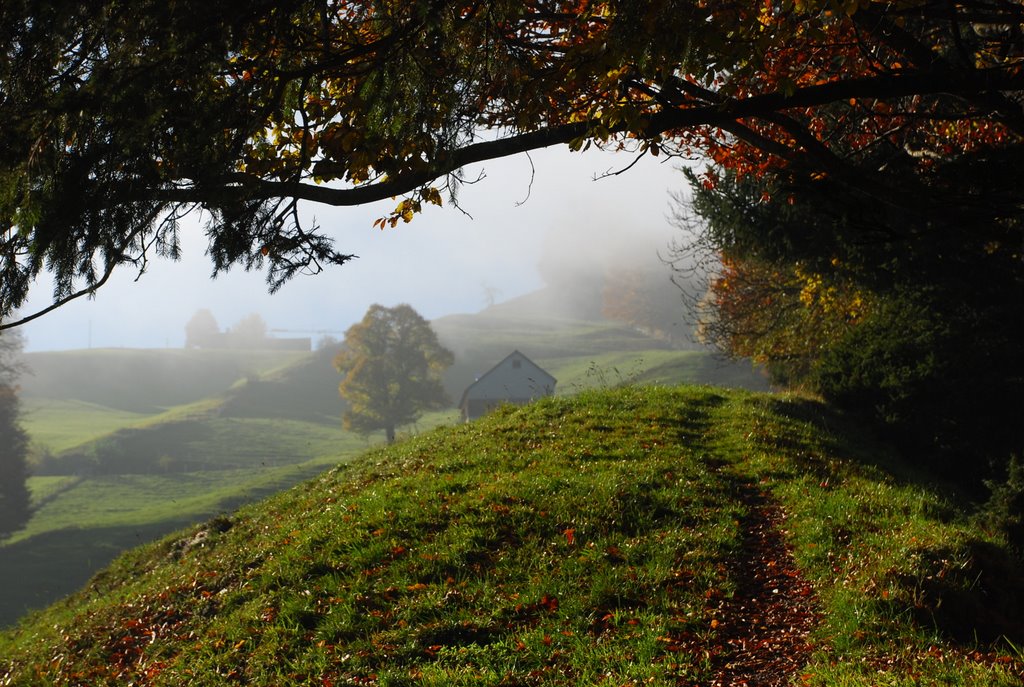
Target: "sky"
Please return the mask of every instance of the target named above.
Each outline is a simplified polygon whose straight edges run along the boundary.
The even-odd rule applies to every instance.
[[[395,205],[395,200],[350,209],[306,204],[302,211],[333,238],[337,249],[360,257],[342,266],[330,266],[316,276],[299,276],[270,296],[263,272],[237,269],[213,279],[200,220],[183,222],[182,259],[176,262],[156,258],[142,277],[128,268],[114,274],[92,299],[80,298],[22,327],[27,351],[122,347],[129,348],[182,347],[186,322],[202,307],[210,310],[223,330],[250,314],[258,312],[274,335],[319,337],[326,333],[338,338],[375,303],[390,306],[407,302],[429,320],[449,314],[477,312],[487,306],[489,297],[500,303],[545,286],[536,267],[544,258],[602,267],[624,250],[662,254],[681,232],[670,223],[671,193],[686,187],[678,162],[646,156],[624,174],[594,179],[629,166],[635,160],[631,155],[592,150],[582,154],[558,147],[468,167],[464,177],[472,179],[483,172],[483,180],[462,188],[458,202],[467,215],[450,206],[430,206],[412,222],[381,230],[371,224]],[[40,281],[22,315],[49,305],[50,286]]]

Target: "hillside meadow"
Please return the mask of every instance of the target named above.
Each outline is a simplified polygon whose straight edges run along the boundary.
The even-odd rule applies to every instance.
[[[954,491],[930,483],[842,417],[807,399],[692,386],[633,386],[548,399],[522,408],[506,408],[474,423],[436,429],[360,456],[277,495],[131,550],[93,578],[85,588],[0,636],[0,685],[576,685],[580,684],[1019,685],[1024,677],[1021,567],[1001,541],[976,526]]]
[[[28,610],[40,608],[77,589],[119,553],[184,526],[216,516],[296,484],[354,457],[384,438],[346,433],[339,422],[345,406],[337,392],[338,376],[331,365],[332,348],[312,352],[108,349],[28,354],[30,373],[24,380],[25,425],[39,451],[29,483],[37,511],[28,526],[0,545],[0,626],[9,625]],[[704,382],[764,384],[746,365],[723,367],[705,351],[671,350],[658,341],[610,323],[457,316],[457,334],[442,323],[437,327],[465,350],[445,381],[450,396],[457,401],[465,382],[514,348],[531,353],[560,379],[560,395],[637,380],[665,383]],[[455,409],[428,415],[401,432],[406,436],[459,421]]]
[[[231,405],[241,406],[256,387],[297,389],[311,378],[322,379],[323,356],[273,351],[231,351],[99,349],[27,354],[28,373],[23,379],[24,424],[38,450],[29,484],[36,512],[26,527],[0,545],[0,625],[10,624],[29,609],[42,607],[75,590],[122,551],[179,528],[284,489],[336,464],[342,455],[363,450],[368,443],[340,430],[341,405],[335,387],[327,404],[311,390],[289,407],[298,409],[294,415],[265,422],[256,408],[230,412]]]

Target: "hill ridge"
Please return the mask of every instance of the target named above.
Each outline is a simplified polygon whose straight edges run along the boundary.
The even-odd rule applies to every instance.
[[[29,485],[40,508],[28,526],[0,547],[0,626],[10,624],[31,608],[39,608],[80,586],[119,551],[140,542],[140,534],[160,535],[302,480],[365,449],[371,441],[343,431],[339,422],[345,406],[338,393],[332,346],[324,345],[314,352],[100,349],[31,354],[30,363],[38,368],[26,385],[26,426],[38,448]],[[465,353],[445,377],[445,386],[454,401],[478,372],[486,371],[516,346],[551,356],[536,361],[558,374],[560,395],[631,380],[650,383],[715,382],[725,384],[764,384],[747,364],[721,370],[705,351],[681,351],[616,323],[562,319],[510,318],[506,313],[498,317],[469,315],[440,319],[456,326],[444,328],[452,345]],[[455,410],[430,414],[405,433],[455,421]],[[72,476],[86,477],[72,486],[67,480]]]
[[[0,637],[0,676],[17,685],[69,684],[432,685],[704,684],[784,674],[810,685],[919,680],[943,683],[1018,685],[1024,665],[989,627],[973,627],[986,644],[972,648],[957,637],[973,619],[946,610],[965,593],[978,600],[1010,590],[965,560],[981,533],[951,513],[943,497],[878,465],[890,460],[884,448],[846,432],[844,419],[802,399],[698,387],[626,387],[505,409],[479,422],[437,430],[380,450],[231,516],[186,530],[125,555],[81,592]],[[796,608],[814,628],[796,630],[755,664],[742,664],[757,636],[735,633],[756,600],[792,582],[795,602],[817,605]],[[787,583],[768,576],[752,587],[750,575],[776,566]],[[794,646],[803,647],[791,665],[771,664]],[[1020,623],[998,628],[1012,642],[1021,640]],[[777,561],[751,567],[751,555]],[[921,598],[922,580],[936,581]]]

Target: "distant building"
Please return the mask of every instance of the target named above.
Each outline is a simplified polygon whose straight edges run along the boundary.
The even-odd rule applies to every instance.
[[[459,406],[464,422],[480,417],[496,407],[506,403],[521,405],[529,402],[534,399],[553,394],[557,380],[522,354],[516,350],[480,377],[466,389],[462,396]]]

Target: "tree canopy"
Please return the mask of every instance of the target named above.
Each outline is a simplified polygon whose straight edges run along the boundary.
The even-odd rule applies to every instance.
[[[319,227],[304,225],[297,208],[302,201],[342,206],[396,198],[394,209],[377,221],[381,228],[409,220],[428,204],[452,203],[465,165],[562,143],[576,150],[594,145],[645,155],[706,156],[742,175],[786,168],[795,178],[834,184],[899,212],[949,223],[984,218],[994,227],[980,244],[1020,252],[1020,226],[1006,219],[1020,210],[1015,184],[990,172],[982,177],[992,203],[975,203],[976,184],[954,189],[940,179],[964,157],[995,171],[1021,163],[1024,7],[1017,1],[863,0],[782,0],[763,2],[683,0],[480,0],[475,2],[370,0],[301,0],[201,3],[196,0],[78,3],[11,0],[0,7],[0,237],[0,318],[9,318],[39,273],[53,273],[55,306],[97,289],[119,265],[142,271],[153,256],[177,257],[179,222],[190,211],[204,213],[214,274],[230,267],[265,268],[272,291],[295,274],[350,260]]]
[[[783,172],[739,179],[734,171],[720,168],[720,181],[708,189],[692,174],[692,207],[703,229],[697,246],[720,263],[698,312],[703,336],[732,355],[749,356],[765,364],[777,384],[807,388],[844,409],[870,419],[913,458],[979,487],[981,478],[1002,477],[1014,455],[1024,455],[1024,431],[1018,419],[1024,414],[1024,262],[1020,258],[1020,245],[1000,244],[999,233],[1020,228],[1021,215],[998,223],[981,219],[940,222],[927,215],[901,215],[880,204],[871,204],[853,194],[823,192],[828,183],[801,183]],[[977,188],[977,201],[982,204],[1001,190]],[[960,174],[970,174],[978,166],[960,161]]]
[[[362,321],[350,327],[346,332],[342,348],[334,360],[335,367],[344,377],[339,387],[341,395],[350,405],[343,418],[345,428],[364,433],[384,429],[388,443],[394,442],[397,427],[415,422],[424,410],[444,408],[448,401],[441,382],[441,373],[455,362],[453,354],[441,345],[430,324],[409,305],[404,304],[389,308],[375,304],[369,308]]]
[[[258,348],[266,344],[268,328],[262,316],[257,313],[250,313],[232,326],[225,332],[224,337],[227,346],[235,348]]]

